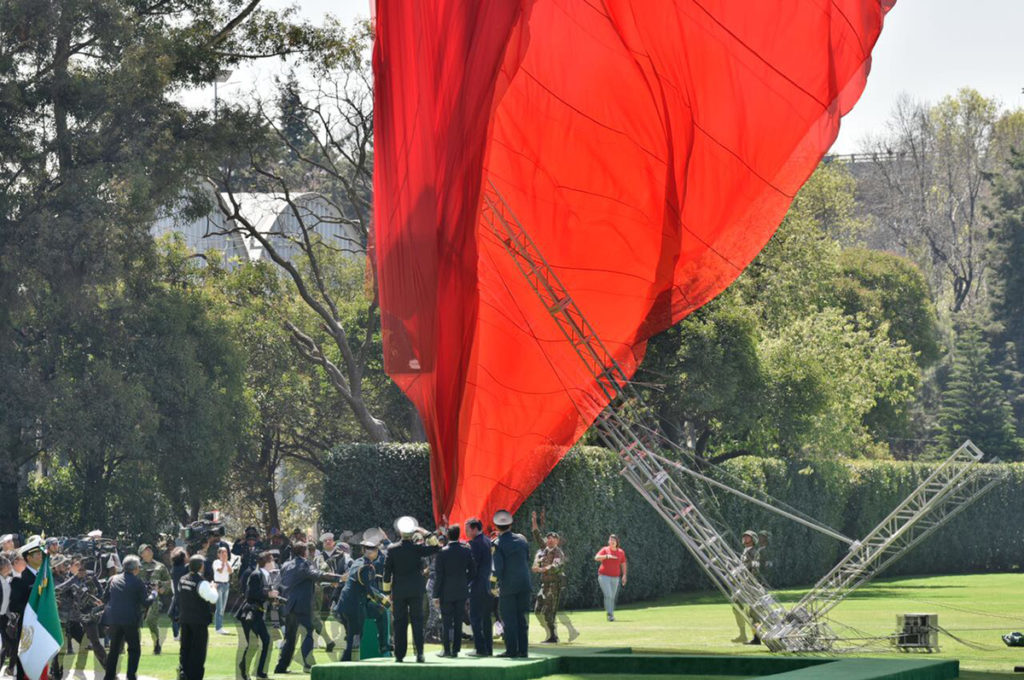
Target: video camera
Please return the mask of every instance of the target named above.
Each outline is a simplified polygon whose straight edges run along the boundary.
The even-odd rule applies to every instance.
[[[220,519],[219,511],[204,512],[201,518],[184,528],[184,539],[191,554],[204,547],[210,536],[221,537],[225,536],[226,531],[223,523]]]

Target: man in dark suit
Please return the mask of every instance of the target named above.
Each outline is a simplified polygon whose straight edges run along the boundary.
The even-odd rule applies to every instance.
[[[443,650],[439,655],[443,657],[457,657],[461,648],[462,632],[461,628],[466,601],[469,596],[469,585],[476,575],[476,567],[470,547],[460,542],[460,527],[456,524],[447,530],[448,544],[440,551],[435,559],[435,577],[433,597],[439,603],[442,619],[442,636]]]
[[[24,619],[24,615],[36,577],[38,571],[41,567],[43,559],[43,542],[39,536],[32,536],[18,551],[19,555],[25,560],[26,568],[16,577],[12,578],[10,585],[10,603],[8,608],[9,614],[17,615],[18,619],[15,641],[20,640]],[[19,657],[17,661],[17,676],[19,680],[25,676],[24,670]]]
[[[474,638],[475,656],[492,656],[492,641],[493,633],[491,619],[493,604],[490,580],[492,568],[492,546],[490,540],[483,531],[482,521],[477,518],[472,518],[466,522],[466,531],[476,570],[475,575],[470,584],[470,621]]]
[[[493,555],[493,571],[499,587],[499,610],[501,615],[506,651],[498,656],[512,658],[526,658],[528,654],[528,615],[532,585],[531,581],[530,550],[526,537],[511,531],[513,516],[508,511],[500,510],[494,516],[493,521],[499,532]]]
[[[417,662],[424,663],[424,596],[426,588],[423,559],[439,551],[440,547],[435,535],[428,535],[426,544],[418,544],[413,540],[417,533],[426,534],[425,530],[419,529],[415,520],[410,517],[401,517],[395,525],[401,535],[401,542],[389,546],[384,568],[384,592],[391,595],[394,626],[394,652],[396,662],[403,662],[408,646],[408,625],[412,623],[413,639]]]
[[[304,636],[301,648],[301,653],[304,671],[309,672],[314,664],[312,652],[314,646],[312,617],[314,588],[318,581],[340,580],[342,576],[314,569],[306,558],[308,546],[300,541],[291,545],[291,558],[281,569],[281,587],[286,601],[281,611],[285,618],[286,635],[274,673],[287,673],[294,654],[297,633],[300,626],[304,629]]]
[[[140,557],[130,554],[123,561],[124,572],[112,577],[108,583],[105,619],[109,626],[110,646],[106,661],[104,680],[116,680],[119,658],[123,646],[127,643],[128,662],[126,672],[128,680],[136,680],[141,651],[139,630],[142,618],[143,608],[155,600],[155,593],[151,595],[138,575],[141,563]]]

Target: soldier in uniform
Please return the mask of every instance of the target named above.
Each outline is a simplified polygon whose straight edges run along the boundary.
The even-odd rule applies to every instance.
[[[18,618],[15,639],[20,640],[24,618],[24,613],[28,603],[32,587],[35,583],[36,575],[42,564],[43,558],[43,542],[39,536],[31,536],[18,551],[19,555],[25,560],[25,567],[18,576],[12,579],[10,585],[10,599],[9,614],[15,614]],[[16,663],[17,673],[16,678],[21,679],[25,674],[19,657]]]
[[[386,596],[381,593],[376,584],[376,571],[373,565],[379,554],[378,543],[365,538],[360,544],[363,550],[362,556],[352,562],[344,578],[345,583],[333,613],[346,628],[346,645],[341,661],[352,661],[353,649],[358,649],[366,614],[367,603],[372,600],[379,602],[386,606],[390,604]]]
[[[231,549],[232,554],[239,556],[239,583],[243,591],[248,581],[248,575],[258,567],[258,561],[264,549],[257,528],[249,525],[245,530],[244,540],[235,542]]]
[[[395,662],[402,662],[407,651],[408,629],[411,622],[417,663],[424,663],[424,599],[426,588],[423,559],[441,550],[436,535],[429,534],[423,544],[417,544],[414,540],[417,534],[426,535],[426,531],[418,527],[414,518],[405,516],[396,520],[396,528],[401,536],[401,542],[389,546],[384,568],[384,592],[391,596],[394,630]]]
[[[153,655],[161,655],[162,647],[162,635],[159,625],[159,619],[163,606],[163,602],[171,592],[171,577],[165,565],[161,562],[154,559],[154,550],[149,544],[141,544],[140,549],[140,555],[142,559],[139,576],[149,591],[157,596],[146,612],[144,624],[150,631],[153,642]]]
[[[752,575],[757,576],[759,570],[758,551],[758,534],[752,530],[747,530],[742,534],[743,549],[741,556],[741,562]],[[754,627],[754,639],[748,642],[746,635],[746,625],[747,619],[740,605],[734,605],[734,614],[739,630],[739,635],[731,641],[748,644],[760,644],[756,629],[756,623]]]
[[[68,572],[69,560],[65,555],[51,554],[50,561],[57,603],[59,620],[64,637],[64,644],[52,660],[50,666],[49,677],[55,680],[61,680],[64,674],[63,661],[71,649],[71,637],[69,630],[71,612],[74,607],[73,599],[68,589],[71,579]]]
[[[493,577],[499,589],[499,607],[503,628],[506,651],[498,656],[509,658],[528,658],[528,614],[531,591],[529,545],[525,537],[512,531],[513,515],[505,510],[500,510],[494,514],[493,522],[499,533],[493,550]]]
[[[564,555],[559,545],[559,537],[556,531],[548,531],[545,538],[545,546],[536,552],[533,564],[532,571],[540,576],[541,586],[536,600],[535,611],[537,615],[548,634],[543,643],[558,643],[556,623],[556,616],[562,588],[562,578],[565,560]]]

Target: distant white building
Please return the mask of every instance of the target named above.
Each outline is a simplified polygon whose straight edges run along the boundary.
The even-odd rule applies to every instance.
[[[289,260],[300,253],[304,230],[320,238],[326,246],[352,257],[361,257],[365,252],[359,232],[353,225],[345,223],[336,207],[321,194],[310,192],[290,195],[290,203],[283,194],[253,193],[221,194],[220,199],[229,207],[237,202],[240,215],[274,246],[275,250]],[[221,253],[223,266],[231,268],[239,263],[270,259],[258,238],[233,231],[238,227],[223,215],[211,190],[210,197],[211,210],[207,215],[194,219],[185,217],[183,208],[172,209],[156,220],[150,230],[155,239],[173,232],[183,237],[186,248],[193,253],[207,255],[211,250]]]

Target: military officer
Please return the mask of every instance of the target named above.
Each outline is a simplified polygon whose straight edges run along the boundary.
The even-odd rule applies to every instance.
[[[345,576],[345,584],[333,613],[346,628],[346,646],[341,661],[352,661],[353,649],[358,649],[366,614],[366,608],[369,600],[375,600],[386,606],[390,603],[376,586],[376,571],[373,565],[379,554],[378,543],[369,539],[364,539],[360,544],[363,550],[362,556],[352,562]]]
[[[438,552],[440,547],[437,537],[420,528],[412,517],[405,516],[398,519],[395,525],[401,537],[401,542],[389,546],[384,568],[384,592],[390,594],[393,607],[395,662],[403,662],[408,646],[408,628],[411,623],[417,663],[424,663],[424,598],[426,590],[423,559]],[[420,545],[415,542],[416,535],[426,536],[426,541]]]
[[[144,624],[150,631],[153,642],[153,655],[161,655],[162,647],[161,632],[159,626],[159,618],[162,608],[162,602],[171,593],[171,578],[166,566],[161,562],[154,559],[154,549],[149,544],[141,544],[140,549],[141,564],[139,576],[149,591],[156,593],[157,597],[149,607],[144,620]]]
[[[529,544],[524,536],[512,531],[513,515],[505,510],[500,510],[493,516],[493,523],[498,529],[499,534],[495,542],[493,556],[493,576],[499,588],[499,610],[501,615],[506,651],[498,656],[509,658],[526,658],[528,654],[528,614],[531,590]]]
[[[564,555],[559,545],[559,535],[555,531],[550,531],[546,534],[544,547],[537,551],[533,563],[532,572],[540,575],[541,585],[536,602],[535,611],[537,615],[548,634],[545,643],[557,643],[558,639],[555,621],[562,587],[562,579],[565,561]]]

